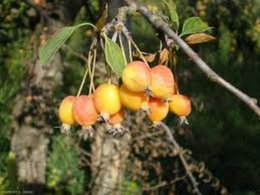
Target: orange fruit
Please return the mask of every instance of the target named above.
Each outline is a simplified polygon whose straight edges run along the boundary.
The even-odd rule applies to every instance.
[[[124,113],[122,109],[120,111],[113,115],[109,118],[109,122],[111,125],[115,125],[119,124],[123,121],[124,117]]]
[[[120,86],[119,92],[121,100],[123,106],[131,110],[136,111],[140,109],[145,109],[146,106],[147,108],[147,101],[148,97],[146,96],[144,92],[133,92],[129,90],[128,89],[124,84]]]
[[[130,63],[124,68],[122,75],[122,79],[123,83],[130,91],[135,92],[143,92],[148,89],[151,83],[151,75],[149,66],[147,66],[144,62],[140,61],[134,61]]]
[[[73,114],[75,119],[77,123],[83,127],[83,129],[87,129],[96,122],[98,115],[98,113],[95,107],[93,99],[93,95],[82,95],[78,97],[77,97],[73,107]]]
[[[166,102],[161,101],[160,99],[154,98],[150,98],[148,105],[149,105],[149,109],[148,118],[154,123],[156,123],[162,121],[167,116],[169,109],[169,104]]]
[[[177,94],[179,95],[172,95],[171,98],[171,102],[169,104],[170,111],[177,115],[178,116],[188,116],[191,112],[191,102],[189,98],[189,97],[183,95]]]
[[[115,114],[120,110],[122,106],[119,93],[119,88],[117,85],[111,84],[100,84],[102,85],[98,86],[94,94],[94,100],[96,108],[101,114],[101,115],[104,114],[109,116]]]
[[[108,132],[114,134],[112,135],[122,134],[126,131],[128,130],[124,128],[121,124],[122,120],[123,122],[124,116],[124,112],[122,108],[120,111],[110,117],[108,121],[111,126],[110,125],[110,129],[108,129]]]
[[[158,65],[152,68],[151,69],[152,80],[150,88],[153,97],[166,99],[170,97],[171,95],[175,93],[174,88],[174,77],[172,71],[167,67],[163,65]]]
[[[42,0],[34,0],[34,4],[39,5],[37,6],[41,6],[43,4]]]

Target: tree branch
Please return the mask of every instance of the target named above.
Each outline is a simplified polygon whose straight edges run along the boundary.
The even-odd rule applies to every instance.
[[[168,127],[168,126],[161,122],[159,125],[166,133],[169,141],[173,144],[178,153],[178,155],[183,165],[188,176],[189,177],[193,187],[196,194],[201,195],[201,193],[198,187],[198,184],[195,178],[191,172],[188,164],[183,154],[183,150],[179,145],[173,136],[171,131]]]
[[[230,92],[241,100],[252,110],[260,117],[260,109],[258,105],[257,104],[257,100],[249,96],[225,80],[210,68],[209,65],[204,62],[192,48],[188,46],[184,40],[179,37],[177,33],[175,33],[163,19],[156,15],[153,15],[148,9],[143,6],[137,5],[135,1],[131,0],[125,0],[126,3],[131,7],[135,9],[148,19],[148,20],[155,28],[159,29],[175,41],[191,59],[202,72],[212,81],[218,84]]]
[[[181,177],[179,177],[169,182],[165,181],[162,182],[154,186],[144,187],[143,186],[142,191],[153,191],[166,186],[169,185],[173,184],[177,182],[185,179],[186,175],[185,175]]]

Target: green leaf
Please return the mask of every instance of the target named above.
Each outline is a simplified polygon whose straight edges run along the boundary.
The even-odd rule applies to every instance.
[[[124,68],[126,64],[126,61],[124,57],[122,49],[120,48],[118,44],[114,42],[109,38],[105,35],[105,57],[108,64],[111,68],[116,74],[118,78],[120,78],[122,74]]]
[[[43,65],[47,64],[51,59],[53,56],[68,39],[73,34],[74,30],[82,26],[89,25],[93,27],[96,27],[92,24],[88,23],[83,23],[75,26],[71,26],[65,27],[61,29],[56,33],[55,33],[53,37],[49,39],[45,45],[40,49],[40,53],[39,55],[40,59],[40,63]]]
[[[213,27],[210,27],[198,17],[191,17],[186,20],[185,21],[183,25],[183,28],[180,36],[182,36],[190,34],[204,32],[212,28]]]
[[[40,51],[40,63],[43,65],[47,64],[51,59],[52,57],[59,49],[64,43],[72,34],[76,28],[75,26],[68,26],[70,27],[65,27],[58,31],[52,38],[51,37]]]
[[[174,25],[176,28],[177,31],[179,27],[179,17],[177,11],[175,2],[172,0],[163,0],[162,2],[167,9],[170,17],[171,22],[175,24]]]

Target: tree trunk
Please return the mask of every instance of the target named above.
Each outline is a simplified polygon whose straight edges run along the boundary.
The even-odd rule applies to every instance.
[[[92,172],[93,184],[92,195],[121,194],[123,193],[120,190],[124,175],[125,166],[127,163],[127,159],[129,152],[129,148],[130,134],[126,133],[120,138],[116,138],[111,135],[109,135],[105,132],[106,128],[101,126],[96,130],[95,140],[92,146]]]
[[[37,25],[34,32],[31,37],[30,43],[34,49],[34,59],[26,65],[28,68],[28,74],[22,84],[23,86],[23,92],[18,96],[17,96],[13,111],[13,126],[14,132],[11,141],[12,150],[15,154],[18,171],[18,180],[23,183],[25,188],[33,192],[33,194],[42,194],[45,181],[45,174],[49,137],[54,128],[50,125],[51,117],[54,113],[53,97],[56,87],[62,84],[62,77],[63,65],[61,57],[58,53],[50,63],[42,67],[38,58],[39,50],[41,46],[41,41],[45,40],[56,31],[67,23],[71,22],[72,18],[67,16],[75,16],[80,7],[79,1],[75,0],[72,5],[67,4],[72,1],[67,1],[57,9],[51,11],[59,14],[59,20],[56,20],[49,17],[44,18],[46,23],[41,23]]]
[[[49,136],[52,132],[53,127],[48,124],[49,117],[52,113],[53,109],[51,109],[53,92],[57,86],[61,84],[62,80],[62,69],[63,69],[60,55],[56,55],[52,63],[43,68],[41,66],[39,60],[29,65],[29,66],[32,71],[33,78],[29,81],[27,81],[27,85],[24,93],[20,95],[16,98],[16,103],[13,110],[14,122],[13,121],[14,133],[11,141],[12,151],[15,152],[18,171],[18,179],[26,186],[24,187],[34,191],[33,193],[41,194],[42,186],[45,182],[46,157],[48,142],[49,144]]]

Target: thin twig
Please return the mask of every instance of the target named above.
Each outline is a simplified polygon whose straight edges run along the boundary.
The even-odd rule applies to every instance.
[[[173,180],[168,182],[166,181],[164,181],[154,186],[147,187],[143,187],[142,190],[143,191],[153,191],[158,189],[159,188],[165,187],[165,186],[173,184],[177,182],[185,179],[186,175],[185,175],[181,177],[179,177]]]
[[[95,92],[94,78],[95,74],[96,65],[97,51],[97,44],[94,49],[93,64],[93,66],[91,76],[91,80],[92,86],[89,87],[92,89],[92,92]]]
[[[201,193],[198,187],[198,184],[195,178],[191,172],[188,164],[183,154],[183,150],[182,149],[177,142],[173,136],[171,131],[167,125],[161,122],[160,125],[160,126],[167,134],[168,140],[174,145],[176,150],[178,151],[178,155],[184,167],[186,172],[190,179],[194,189],[194,191],[196,194],[201,195]]]
[[[181,38],[178,35],[178,34],[171,29],[168,23],[167,23],[159,16],[152,14],[146,7],[138,5],[137,4],[134,0],[124,0],[131,8],[128,9],[135,9],[148,19],[151,24],[156,28],[159,29],[167,35],[176,42],[191,59],[195,64],[211,81],[215,82],[226,89],[245,103],[252,110],[260,117],[260,108],[257,104],[257,100],[254,98],[250,97],[246,94],[225,80],[210,68],[208,64],[201,59],[196,52],[194,52],[192,48]]]
[[[154,137],[162,134],[162,132],[158,131],[157,132],[149,133],[145,134],[141,136],[136,137],[131,140],[131,142],[135,142],[148,138]]]

